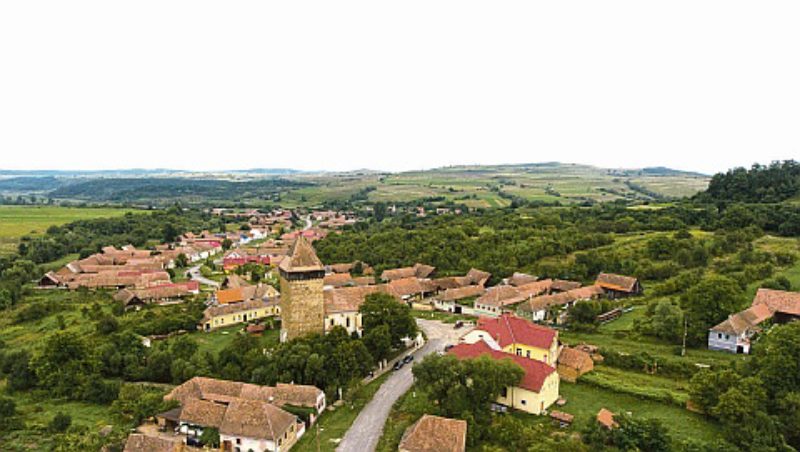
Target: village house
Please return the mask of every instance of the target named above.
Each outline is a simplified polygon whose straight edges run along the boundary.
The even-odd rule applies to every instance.
[[[725,320],[709,329],[708,344],[709,349],[749,355],[753,337],[761,331],[761,326],[765,321],[770,320],[774,323],[785,323],[789,321],[800,319],[800,293],[761,288],[757,292],[750,307],[738,313],[732,314]]]
[[[511,277],[504,279],[504,284],[515,286],[519,286],[531,283],[537,281],[538,277],[524,273],[519,272],[515,272]]]
[[[469,286],[447,289],[440,294],[434,297],[433,304],[435,309],[447,312],[470,315],[474,313],[473,304],[474,306],[474,300],[483,295],[487,291],[482,285],[469,285]],[[468,303],[470,306],[463,305]]]
[[[595,285],[600,286],[605,292],[608,297],[613,299],[623,297],[642,294],[643,289],[638,279],[633,277],[607,273],[600,273],[595,281]]]
[[[426,414],[405,430],[398,448],[398,452],[464,452],[466,447],[467,421],[459,420]]]
[[[504,388],[496,402],[499,405],[516,409],[532,414],[541,415],[559,398],[559,377],[555,368],[545,362],[527,358],[516,354],[511,354],[495,349],[482,339],[472,343],[460,343],[447,352],[460,359],[472,359],[485,356],[496,360],[511,359],[523,369],[524,375],[520,383],[513,387]]]
[[[542,322],[548,320],[553,320],[559,323],[560,317],[551,318],[551,313],[555,311],[562,312],[580,301],[584,301],[598,298],[604,295],[605,291],[599,286],[594,285],[592,286],[580,287],[561,292],[552,293],[548,295],[542,295],[530,298],[525,302],[519,305],[517,312],[518,315],[537,322]]]
[[[132,433],[127,439],[124,447],[123,452],[184,452],[188,450],[184,443],[174,438],[169,439],[162,437],[150,436],[139,433]]]
[[[325,408],[325,396],[323,391],[312,386],[279,384],[273,387],[200,377],[195,377],[174,389],[163,398],[167,401],[177,401],[181,407],[156,416],[159,424],[165,430],[172,430],[188,436],[200,436],[205,428],[216,428],[220,435],[221,449],[229,451],[288,451]],[[287,407],[312,408],[307,421],[283,409]]]
[[[263,319],[269,317],[275,317],[280,315],[280,311],[279,298],[268,300],[254,299],[245,301],[212,306],[205,309],[201,323],[201,328],[207,332],[219,328]]]
[[[557,363],[557,371],[561,379],[574,383],[580,376],[593,370],[594,366],[594,362],[589,354],[583,351],[573,348],[567,347],[563,347],[559,353]]]
[[[383,271],[380,277],[382,281],[390,281],[402,279],[413,278],[424,279],[429,277],[435,271],[435,267],[419,263],[418,263],[413,266],[393,269]]]
[[[480,318],[476,327],[461,338],[462,343],[473,344],[477,342],[486,342],[489,348],[522,357],[543,362],[555,367],[559,351],[558,334],[556,330],[535,324],[525,319],[508,314],[505,314],[497,318]]]
[[[522,302],[527,298],[519,292],[516,287],[509,285],[498,285],[489,288],[482,296],[475,300],[474,307],[476,315],[483,315],[492,317],[496,317],[510,310],[512,306]]]
[[[332,329],[337,326],[345,328],[349,334],[358,334],[359,336],[363,333],[362,316],[359,309],[364,302],[367,296],[374,293],[389,293],[388,285],[382,284],[378,285],[335,288],[328,288],[324,290],[324,300],[325,304],[324,309],[325,314],[324,327],[324,332],[327,333]]]
[[[187,281],[189,282],[161,284],[141,289],[122,289],[114,295],[114,299],[119,302],[123,303],[126,309],[134,308],[137,309],[146,304],[155,303],[166,303],[178,301],[190,296],[196,295],[200,293],[199,283],[195,281]]]

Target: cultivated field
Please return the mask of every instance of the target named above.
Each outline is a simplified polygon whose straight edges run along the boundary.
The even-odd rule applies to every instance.
[[[50,206],[0,206],[0,254],[12,252],[16,249],[17,243],[22,236],[42,234],[51,226],[64,224],[79,220],[107,217],[121,216],[134,210],[129,209],[107,208],[85,208]]]

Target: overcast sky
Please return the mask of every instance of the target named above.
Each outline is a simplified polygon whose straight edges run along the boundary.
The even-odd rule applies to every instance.
[[[334,170],[363,168],[403,170],[460,164],[560,161],[611,167],[665,166],[711,173],[737,165],[800,157],[800,7],[799,1],[436,1],[148,1],[0,1],[0,169],[95,169],[164,167],[203,170],[271,167]]]

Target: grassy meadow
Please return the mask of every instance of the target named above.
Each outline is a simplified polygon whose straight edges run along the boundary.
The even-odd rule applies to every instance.
[[[80,220],[120,216],[135,211],[131,209],[46,206],[26,206],[4,205],[0,207],[0,254],[13,252],[16,248],[18,241],[22,236],[43,234],[51,226],[56,226]]]

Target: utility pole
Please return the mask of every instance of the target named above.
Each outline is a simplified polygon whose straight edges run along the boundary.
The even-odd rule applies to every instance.
[[[682,357],[685,357],[686,351],[686,343],[688,332],[688,324],[687,319],[685,313],[684,315],[684,330],[682,347],[681,354]]]

